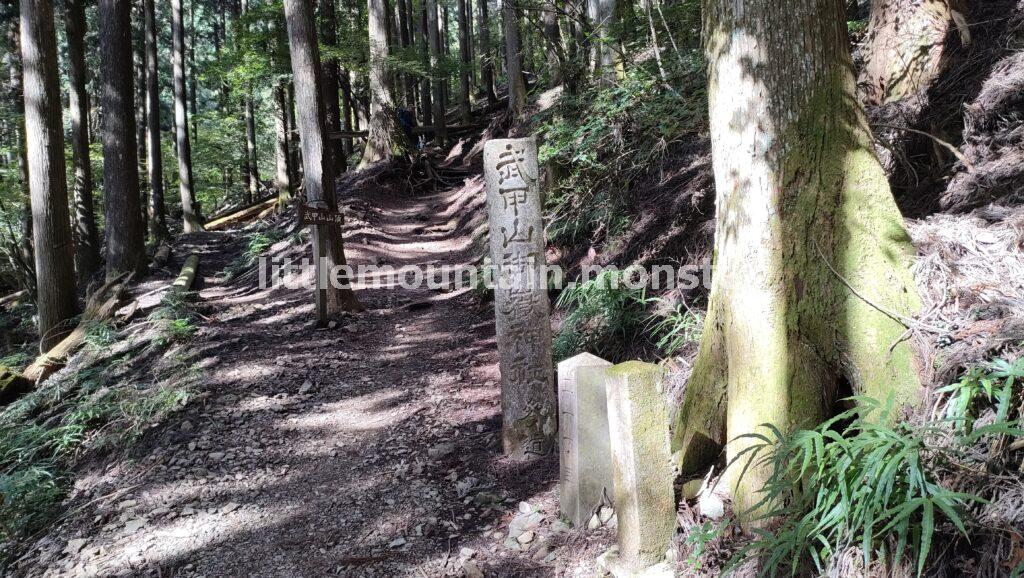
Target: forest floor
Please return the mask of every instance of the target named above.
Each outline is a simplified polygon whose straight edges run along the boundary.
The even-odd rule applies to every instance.
[[[103,456],[81,467],[63,519],[21,557],[14,573],[27,576],[320,576],[549,576],[573,566],[587,566],[614,537],[607,527],[584,536],[557,521],[555,458],[522,465],[503,460],[500,449],[500,394],[491,306],[469,291],[387,288],[356,291],[368,311],[340,317],[332,329],[316,329],[309,289],[259,289],[254,273],[229,280],[222,272],[244,249],[243,235],[230,231],[192,235],[176,251],[177,261],[192,251],[202,255],[199,294],[205,319],[192,343],[201,372],[188,405],[148,431],[126,455]],[[351,218],[345,246],[351,263],[466,265],[480,256],[471,232],[483,217],[482,179],[473,175],[448,190],[418,195],[390,193],[343,199]]]

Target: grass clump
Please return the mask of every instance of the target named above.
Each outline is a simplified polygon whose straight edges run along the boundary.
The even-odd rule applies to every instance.
[[[942,483],[948,470],[985,470],[987,460],[975,450],[998,437],[1018,437],[1024,434],[1017,420],[1008,420],[1009,399],[1024,378],[1024,360],[1013,363],[1001,361],[988,367],[969,371],[960,381],[940,391],[950,396],[945,419],[922,424],[892,423],[892,406],[856,396],[857,408],[844,412],[812,429],[785,433],[767,424],[768,434],[748,434],[757,442],[735,458],[747,469],[753,465],[768,466],[772,473],[754,510],[763,509],[766,529],[755,530],[755,539],[736,552],[729,566],[734,569],[752,554],[761,556],[761,576],[795,575],[812,568],[824,574],[831,559],[851,547],[862,551],[865,569],[874,561],[897,562],[910,559],[918,575],[923,575],[938,536],[966,536],[970,506],[987,501],[975,493],[951,490]],[[997,404],[986,416],[984,426],[970,428],[973,415],[987,399]]]
[[[227,279],[234,279],[252,267],[269,248],[279,241],[289,236],[288,230],[276,228],[270,228],[264,230],[251,232],[246,237],[246,246],[242,253],[225,267],[224,272]]]
[[[592,279],[568,287],[560,295],[556,303],[557,307],[568,310],[553,341],[553,352],[556,360],[564,359],[583,351],[588,351],[600,356],[617,359],[625,355],[626,347],[643,328],[646,319],[645,310],[647,301],[645,288],[633,288],[625,282],[630,270],[605,269]]]

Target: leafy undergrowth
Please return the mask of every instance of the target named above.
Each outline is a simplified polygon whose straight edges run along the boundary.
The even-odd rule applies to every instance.
[[[553,353],[556,360],[562,360],[582,351],[587,351],[614,361],[624,360],[630,355],[646,345],[652,355],[669,358],[676,355],[687,347],[696,345],[699,340],[704,315],[687,307],[685,302],[674,303],[669,299],[648,295],[646,287],[636,281],[635,267],[623,270],[605,269],[594,277],[566,288],[559,296],[556,306],[566,311],[553,342]]]
[[[629,67],[624,80],[607,87],[591,87],[577,95],[563,94],[556,105],[540,115],[536,132],[543,138],[538,160],[554,170],[555,176],[545,201],[548,241],[557,246],[574,245],[601,241],[610,242],[633,223],[637,210],[633,197],[651,192],[642,190],[645,178],[656,167],[660,167],[674,145],[705,127],[706,91],[702,60],[696,50],[665,59],[665,82],[651,61]]]
[[[191,364],[188,343],[195,331],[196,308],[189,293],[170,293],[146,320],[120,329],[106,322],[90,326],[84,349],[69,361],[68,367],[47,380],[40,387],[0,410],[0,563],[11,555],[15,543],[43,529],[58,516],[76,464],[87,455],[123,449],[151,425],[188,403],[189,384],[199,376]]]
[[[225,277],[229,280],[235,279],[249,271],[268,250],[276,243],[290,236],[297,242],[299,233],[291,234],[286,230],[278,227],[266,227],[246,234],[245,248],[242,253],[227,265],[224,270]]]
[[[935,418],[891,423],[889,406],[867,398],[853,398],[859,405],[811,429],[784,433],[772,427],[764,434],[750,434],[756,443],[734,459],[735,467],[767,466],[772,473],[755,508],[762,516],[763,528],[755,530],[753,539],[740,544],[726,528],[732,524],[691,523],[686,541],[692,568],[717,560],[721,572],[749,573],[752,559],[758,576],[826,575],[963,575],[1020,575],[1024,570],[1024,560],[1009,555],[1003,543],[1015,543],[1024,518],[1018,508],[1005,508],[996,502],[1020,495],[1021,431],[1020,427],[1024,366],[1024,357],[1012,362],[1000,360],[970,370],[957,382],[934,392]]]

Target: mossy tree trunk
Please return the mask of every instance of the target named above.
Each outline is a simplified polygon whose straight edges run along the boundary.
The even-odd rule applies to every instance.
[[[875,153],[869,128],[856,98],[841,0],[711,0],[705,4],[706,49],[709,63],[709,106],[717,197],[715,257],[709,307],[699,355],[675,424],[672,442],[682,469],[692,471],[714,460],[727,440],[765,430],[760,424],[771,423],[783,430],[813,426],[831,412],[841,383],[848,382],[855,393],[884,401],[892,395],[897,405],[916,402],[920,386],[914,354],[904,335],[906,327],[892,317],[909,318],[917,312],[920,303],[908,268],[913,249]],[[754,467],[740,480],[737,465],[731,471],[735,508],[747,524],[758,515],[750,509],[760,498],[757,492],[769,472]],[[729,461],[753,443],[747,438],[726,445]]]

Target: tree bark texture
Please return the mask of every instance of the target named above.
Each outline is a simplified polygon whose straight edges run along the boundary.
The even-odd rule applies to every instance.
[[[321,64],[312,7],[309,0],[285,0],[285,7],[295,91],[295,108],[297,112],[297,122],[301,138],[306,202],[337,212],[334,165],[326,137],[326,125],[321,80]],[[345,259],[341,228],[321,226],[318,234],[326,245],[328,262],[331,267],[345,265]],[[356,310],[361,308],[351,287],[339,288],[331,285],[328,291],[329,311]]]
[[[66,33],[68,49],[69,101],[71,130],[73,189],[75,256],[76,269],[80,283],[85,283],[100,267],[100,243],[95,219],[91,165],[90,159],[88,122],[89,114],[89,99],[87,89],[87,72],[85,60],[85,43],[86,21],[84,0],[68,0],[66,6]]]
[[[100,0],[100,31],[102,88],[104,169],[103,174],[106,253],[106,271],[108,279],[125,272],[143,273],[147,266],[142,225],[135,120],[131,11],[131,0]]]
[[[37,285],[38,324],[41,350],[45,351],[60,341],[72,328],[68,323],[77,312],[73,246],[65,171],[64,141],[52,0],[20,0],[20,26],[24,100],[28,181],[30,190]]]
[[[190,136],[188,128],[188,112],[186,108],[186,79],[184,67],[184,49],[185,45],[182,0],[171,0],[172,16],[172,67],[174,102],[174,114],[179,173],[179,187],[183,216],[183,232],[188,233],[203,230],[200,208],[196,198],[193,177]]]
[[[743,435],[766,432],[760,424],[771,423],[783,431],[812,426],[831,413],[841,383],[847,382],[855,393],[899,406],[917,401],[920,385],[914,353],[904,337],[907,322],[921,306],[909,268],[913,248],[874,150],[872,136],[857,101],[841,0],[711,0],[705,4],[705,39],[709,70],[709,109],[716,191],[716,230],[713,280],[699,353],[673,431],[675,458],[683,471],[693,471],[713,461],[723,445],[730,461],[754,442]],[[755,466],[739,477],[744,459],[730,469],[735,508],[744,524],[755,522],[761,511],[752,511],[768,471]]]

